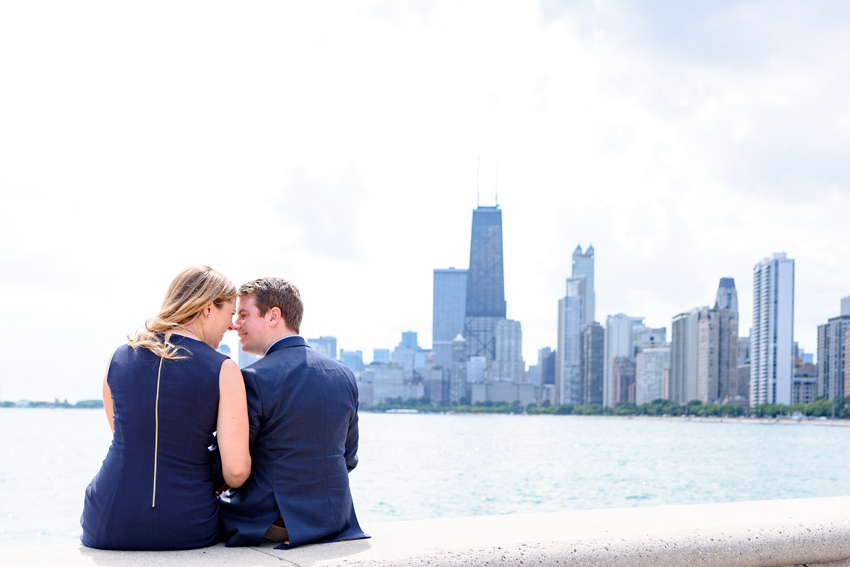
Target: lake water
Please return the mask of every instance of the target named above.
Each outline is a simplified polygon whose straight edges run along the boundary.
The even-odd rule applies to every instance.
[[[357,515],[367,531],[369,523],[382,521],[634,506],[837,496],[850,495],[850,427],[839,427],[746,423],[714,423],[568,416],[380,414],[362,413],[361,422],[360,465],[350,476]],[[112,438],[101,410],[0,409],[0,546],[77,542],[85,487],[97,471]]]

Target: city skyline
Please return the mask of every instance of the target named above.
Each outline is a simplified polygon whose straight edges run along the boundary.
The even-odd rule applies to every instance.
[[[1,92],[0,171],[7,211],[0,229],[0,292],[9,299],[8,323],[0,333],[0,399],[97,398],[107,360],[116,347],[155,313],[172,278],[189,264],[206,263],[240,284],[265,275],[284,276],[301,289],[306,305],[302,333],[307,338],[334,336],[346,352],[393,348],[401,331],[418,331],[420,345],[431,346],[433,269],[469,266],[470,209],[499,203],[503,212],[505,287],[508,317],[522,323],[523,357],[530,364],[541,347],[556,345],[557,310],[576,244],[595,248],[596,320],[620,313],[643,317],[649,327],[670,327],[673,315],[713,301],[719,277],[737,281],[741,335],[752,325],[752,268],[759,259],[778,251],[796,259],[794,339],[808,352],[816,352],[817,327],[838,314],[838,299],[850,295],[850,242],[831,227],[842,226],[850,195],[844,148],[850,141],[843,95],[850,16],[836,6],[730,2],[670,7],[631,2],[337,3],[332,10],[313,5],[193,6],[155,1],[144,5],[21,4],[0,21],[0,72],[11,86]],[[44,334],[64,338],[45,349]]]

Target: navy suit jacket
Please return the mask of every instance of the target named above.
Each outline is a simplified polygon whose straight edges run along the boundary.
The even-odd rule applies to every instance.
[[[223,534],[227,546],[260,545],[265,532],[278,516],[282,517],[289,535],[289,543],[277,547],[283,549],[310,543],[327,542],[370,537],[361,530],[356,517],[350,492],[348,473],[357,465],[358,431],[358,390],[352,371],[340,363],[311,349],[301,337],[293,336],[274,343],[262,359],[243,369],[248,404],[252,474],[242,487],[230,490],[222,496],[220,512]]]

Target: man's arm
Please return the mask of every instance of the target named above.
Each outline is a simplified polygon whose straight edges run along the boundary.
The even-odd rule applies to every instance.
[[[357,452],[359,440],[358,416],[359,400],[359,394],[356,381],[350,370],[346,369],[351,383],[353,387],[353,415],[349,423],[345,446],[345,459],[348,472],[351,472],[357,465],[358,461]]]
[[[259,389],[255,373],[252,369],[242,369],[243,378],[245,383],[249,425],[249,447],[252,445],[259,431],[263,412],[262,398]]]

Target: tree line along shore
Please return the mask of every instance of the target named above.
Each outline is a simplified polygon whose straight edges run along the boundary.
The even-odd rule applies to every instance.
[[[831,399],[819,398],[808,404],[762,404],[747,408],[737,404],[704,403],[695,400],[683,405],[667,400],[658,399],[651,402],[638,405],[633,403],[622,402],[613,407],[603,407],[599,404],[579,405],[530,404],[524,407],[518,402],[480,402],[472,404],[464,398],[454,405],[432,405],[430,399],[426,397],[402,401],[402,398],[389,399],[382,403],[370,406],[361,406],[361,411],[383,412],[399,410],[439,413],[478,413],[576,415],[628,416],[714,417],[793,418],[801,419],[808,418],[850,419],[850,396]]]
[[[7,401],[0,401],[0,408],[40,408],[63,409],[103,409],[103,401],[98,399],[92,400],[81,400],[73,404],[69,403],[66,398],[63,402],[57,399],[52,402],[44,401],[36,401],[22,400],[17,402]]]

